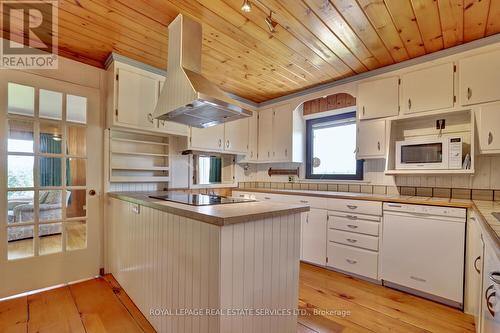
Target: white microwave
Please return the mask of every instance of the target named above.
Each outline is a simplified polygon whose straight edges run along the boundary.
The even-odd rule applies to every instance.
[[[463,139],[460,137],[442,137],[435,139],[411,139],[396,142],[396,169],[421,169],[426,170],[449,169],[462,169]]]

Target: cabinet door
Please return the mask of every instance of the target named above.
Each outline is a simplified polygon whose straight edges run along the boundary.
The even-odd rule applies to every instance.
[[[468,105],[481,103],[500,100],[500,50],[468,57],[459,61],[459,90],[460,100],[462,105]]]
[[[392,116],[398,115],[399,111],[399,77],[391,77],[372,81],[365,82],[358,85],[358,110],[360,119],[368,119]]]
[[[271,160],[273,136],[273,112],[272,108],[271,108],[260,111],[259,110],[258,128],[259,126],[258,139],[258,161],[267,161]]]
[[[478,113],[478,131],[480,147],[481,152],[495,152],[500,150],[500,103],[493,103],[495,104],[484,105],[479,108]]]
[[[248,120],[249,122],[248,148],[247,156],[246,160],[249,161],[253,161],[257,160],[258,138],[258,113],[254,111],[252,117]]]
[[[185,136],[189,135],[189,127],[186,125],[174,122],[162,120],[158,120],[158,129],[163,132],[170,134]],[[158,97],[161,92],[162,87],[163,89],[164,80],[159,81],[159,86]]]
[[[302,224],[302,237],[301,241],[302,247],[301,253],[302,260],[324,266],[326,265],[327,237],[327,210],[311,209],[309,212],[303,213]]]
[[[156,123],[152,117],[158,98],[159,84],[159,80],[155,78],[124,69],[118,68],[117,94],[116,100],[117,108],[117,122],[125,126],[129,125],[142,128],[156,128]]]
[[[228,152],[239,154],[246,154],[248,150],[248,131],[249,119],[241,119],[225,123],[224,150]]]
[[[190,147],[192,149],[199,149],[213,151],[223,151],[224,135],[224,124],[220,124],[222,125],[218,125],[206,128],[197,128],[193,127],[191,128]]]
[[[470,307],[476,321],[477,326],[480,314],[481,288],[482,283],[481,281],[482,277],[481,273],[482,269],[482,264],[483,244],[481,238],[481,231],[475,216],[470,218],[468,225],[468,235],[469,247],[467,250],[467,262],[469,267],[467,267],[466,274],[468,274],[467,285]]]
[[[453,107],[454,93],[454,78],[453,63],[448,63],[408,73],[403,75],[401,79],[402,106],[404,113],[413,113],[431,110],[450,108]]]
[[[274,108],[273,130],[272,147],[273,145],[272,156],[272,160],[277,161],[287,161],[291,159],[292,150],[293,122],[293,115],[289,104],[287,104]]]
[[[358,135],[357,139],[358,143],[357,159],[366,158],[384,158],[386,151],[385,147],[386,135],[386,120],[376,120],[374,121],[361,121],[358,125]]]

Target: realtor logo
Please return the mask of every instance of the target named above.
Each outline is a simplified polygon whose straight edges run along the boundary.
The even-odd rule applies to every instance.
[[[0,1],[0,6],[2,34],[0,53],[0,68],[9,69],[57,69],[58,65],[58,10],[57,1],[36,0],[26,1],[12,1]]]

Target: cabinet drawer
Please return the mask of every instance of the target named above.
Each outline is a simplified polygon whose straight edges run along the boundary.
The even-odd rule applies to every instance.
[[[308,205],[312,208],[323,209],[327,209],[327,203],[328,199],[324,198],[316,197],[296,196],[289,196],[293,198],[292,201],[289,201],[290,203]]]
[[[374,279],[378,279],[378,254],[375,252],[334,243],[330,241],[328,244],[328,248],[327,252],[328,256],[328,265],[335,268]]]
[[[346,212],[366,214],[382,216],[382,203],[373,201],[354,200],[340,199],[328,199],[328,209],[337,211]]]
[[[375,236],[379,236],[379,228],[380,224],[377,222],[375,222],[359,219],[356,215],[344,217],[332,215],[329,215],[329,221],[328,228],[333,229],[342,230],[351,232],[365,234]]]
[[[328,229],[328,241],[338,243],[355,247],[362,248],[375,251],[378,251],[379,243],[379,238],[375,236],[361,234],[344,231],[333,229]]]

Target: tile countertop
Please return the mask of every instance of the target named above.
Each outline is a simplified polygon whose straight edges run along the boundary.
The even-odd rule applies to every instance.
[[[108,192],[110,197],[174,214],[186,217],[208,223],[221,226],[230,224],[247,222],[277,216],[287,215],[309,211],[309,206],[302,205],[262,202],[258,201],[254,202],[227,204],[207,206],[195,206],[149,198],[149,195],[163,195],[169,192]]]
[[[442,206],[462,208],[472,208],[474,204],[473,200],[456,199],[432,197],[413,196],[395,195],[370,194],[366,193],[339,192],[306,190],[288,190],[272,189],[250,188],[234,188],[233,191],[248,192],[257,192],[275,194],[300,195],[331,198],[376,201],[390,202],[414,204],[421,204],[438,206]]]
[[[347,199],[388,202],[442,206],[460,208],[473,209],[479,213],[482,227],[489,235],[492,241],[496,246],[497,253],[500,257],[500,222],[491,213],[496,212],[500,212],[500,201],[488,201],[476,200],[456,199],[433,197],[407,196],[399,195],[390,195],[344,192],[301,190],[260,189],[262,188],[236,188],[232,191],[249,192],[255,192],[275,194],[298,195],[321,197],[343,199]]]
[[[498,254],[500,258],[500,221],[491,214],[494,212],[500,212],[500,201],[488,201],[474,200],[474,210],[480,215],[480,219],[484,227],[482,228],[487,230],[490,235],[493,242],[496,243],[497,254]]]

